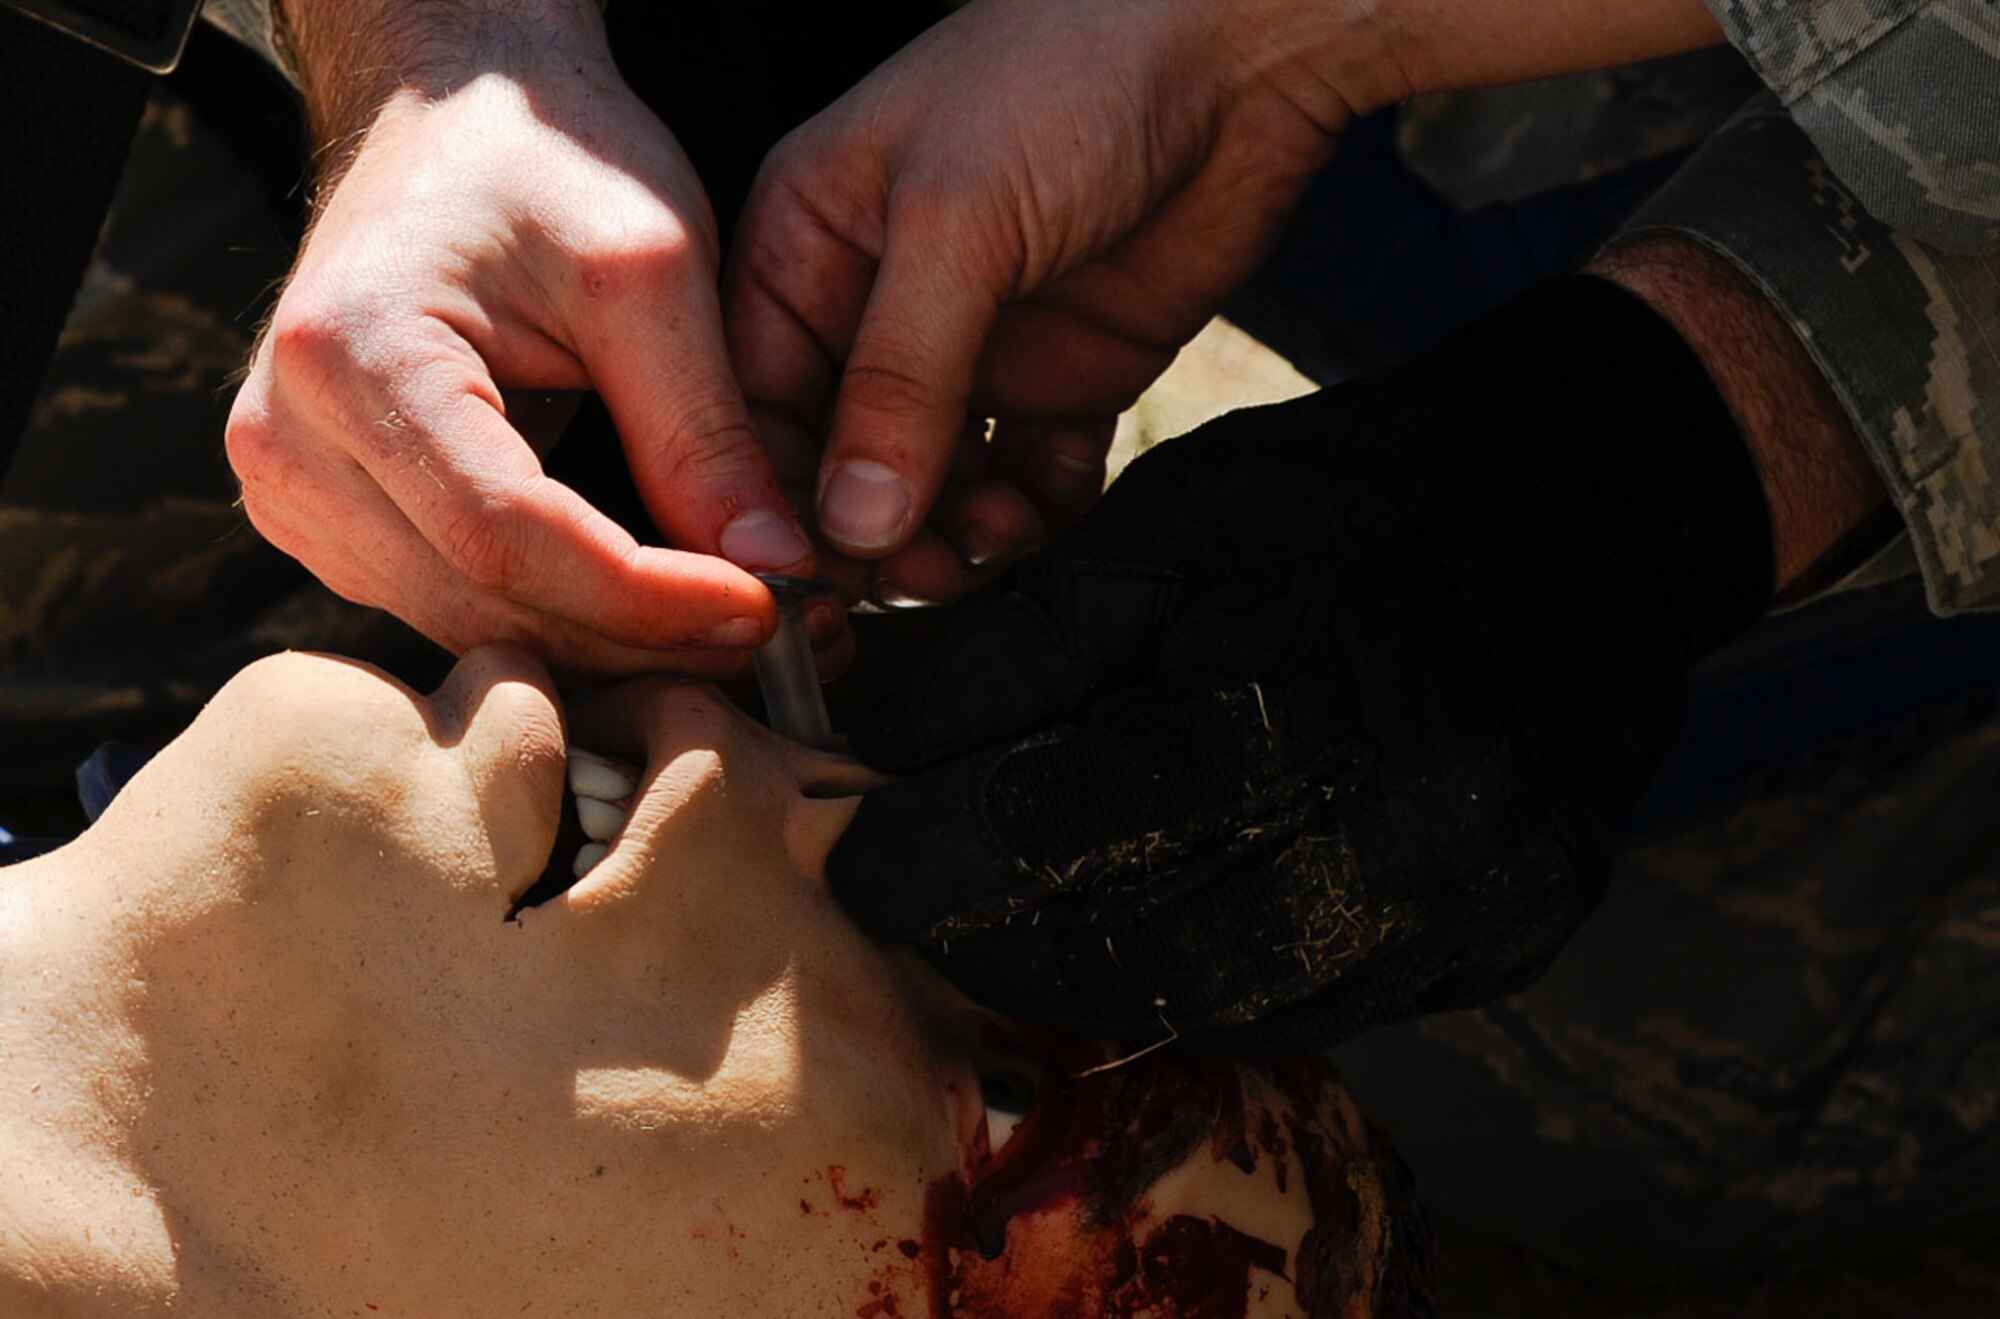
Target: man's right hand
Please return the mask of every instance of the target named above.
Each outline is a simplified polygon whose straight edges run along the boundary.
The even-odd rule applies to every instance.
[[[291,0],[286,5],[318,139],[337,172],[231,416],[226,443],[253,524],[343,596],[389,610],[453,651],[500,639],[526,643],[560,666],[587,671],[733,670],[774,625],[774,603],[747,569],[812,572],[815,559],[756,439],[725,354],[716,290],[717,240],[703,191],[677,144],[616,74],[593,6],[561,0],[426,6]],[[536,453],[507,415],[505,390],[599,390],[613,415],[642,499],[677,550],[645,546],[543,471]],[[356,95],[368,78],[382,80],[378,95]]]

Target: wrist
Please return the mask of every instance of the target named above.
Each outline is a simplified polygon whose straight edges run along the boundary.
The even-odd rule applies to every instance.
[[[1462,409],[1476,409],[1492,439],[1476,441],[1473,453],[1462,443],[1444,446],[1450,462],[1431,478],[1466,493],[1492,484],[1503,535],[1540,545],[1514,571],[1528,575],[1558,563],[1587,580],[1613,559],[1623,561],[1624,585],[1577,587],[1560,608],[1600,608],[1607,594],[1625,596],[1628,608],[1679,634],[1671,648],[1683,666],[1747,628],[1768,610],[1774,591],[1771,518],[1759,473],[1733,416],[1699,355],[1671,323],[1641,297],[1607,279],[1575,276],[1543,284],[1413,360],[1422,375],[1404,391],[1421,408],[1413,389],[1443,390]],[[1503,478],[1521,485],[1512,497],[1497,492]],[[1548,616],[1529,611],[1530,626],[1548,626]]]
[[[1402,21],[1400,5],[1372,0],[1238,0],[1227,6],[1196,4],[1211,25],[1201,38],[1207,48],[1229,51],[1233,58],[1226,94],[1237,98],[1256,91],[1275,92],[1329,134],[1336,134],[1351,120],[1421,92],[1408,78],[1416,34]]]
[[[1724,34],[1701,0],[1633,0],[1611,7],[1594,0],[1548,0],[1528,6],[1488,3],[1483,0],[1241,0],[1221,22],[1248,33],[1256,65],[1322,115],[1337,108],[1351,118],[1420,94],[1515,83],[1613,67],[1719,44]],[[1244,43],[1241,32],[1225,38]]]
[[[1636,293],[1676,329],[1701,361],[1735,421],[1759,474],[1770,514],[1775,583],[1780,591],[1806,578],[1888,508],[1887,495],[1846,414],[1812,358],[1769,301],[1728,260],[1691,240],[1658,234],[1617,245],[1593,262],[1589,272]]]
[[[419,105],[440,99],[488,74],[525,82],[582,64],[612,67],[597,0],[453,0],[413,5],[396,0],[275,0],[273,11],[275,36],[297,71],[314,143],[322,150],[322,175],[335,174],[375,120],[389,107]]]

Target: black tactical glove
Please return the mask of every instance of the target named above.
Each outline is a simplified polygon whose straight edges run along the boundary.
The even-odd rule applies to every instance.
[[[1761,615],[1773,590],[1769,518],[1756,468],[1700,361],[1661,317],[1614,285],[1580,276],[1546,286],[1398,369],[1294,402],[1230,415],[1136,460],[1093,513],[1047,551],[1019,566],[851,732],[867,760],[912,777],[869,793],[829,863],[834,894],[869,932],[918,947],[975,999],[1005,1013],[1135,1041],[1162,1039],[1245,1056],[1318,1050],[1384,1022],[1480,1001],[1521,986],[1541,970],[1601,894],[1613,831],[1675,736],[1690,663]]]

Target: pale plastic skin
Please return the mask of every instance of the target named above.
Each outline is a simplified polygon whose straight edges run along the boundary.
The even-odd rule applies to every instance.
[[[917,1259],[926,1189],[970,1170],[986,1144],[973,1052],[979,1017],[925,972],[863,939],[824,894],[823,861],[873,777],[854,763],[777,739],[706,689],[655,679],[627,685],[563,719],[541,666],[519,651],[476,650],[427,698],[347,660],[289,654],[250,666],[69,848],[0,873],[0,1314],[35,1315],[830,1315],[926,1313],[928,1253]],[[542,870],[557,825],[567,740],[645,768],[626,828],[604,861],[565,895],[506,921],[510,901]],[[1158,1183],[1149,1213],[1200,1211],[1292,1249],[1312,1222],[1303,1189],[1202,1158]],[[1287,1286],[1253,1297],[1250,1314],[1294,1313]],[[1015,1239],[1060,1253],[1063,1233],[1021,1231]],[[1060,1276],[1058,1257],[1002,1262]]]

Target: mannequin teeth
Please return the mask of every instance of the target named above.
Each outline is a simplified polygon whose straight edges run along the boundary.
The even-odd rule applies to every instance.
[[[618,805],[589,796],[579,794],[576,798],[577,817],[583,831],[590,840],[607,844],[616,838],[626,822],[626,810]]]
[[[573,874],[577,879],[581,879],[602,860],[609,850],[604,843],[590,841],[579,848],[572,867]]]
[[[989,1149],[997,1152],[1006,1146],[1024,1119],[1023,1115],[1012,1113],[989,1107],[987,1114]]]
[[[567,765],[568,784],[571,790],[580,800],[587,798],[603,802],[617,802],[630,797],[637,788],[637,773],[622,764],[576,747],[570,747]]]

